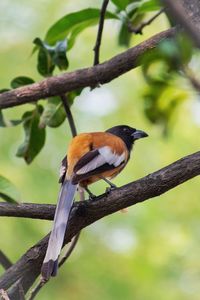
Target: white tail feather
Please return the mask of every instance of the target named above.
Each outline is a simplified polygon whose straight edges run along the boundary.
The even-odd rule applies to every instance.
[[[50,236],[47,249],[42,268],[41,273],[44,279],[48,280],[50,276],[55,276],[57,271],[57,263],[62,247],[66,229],[68,221],[69,215],[72,205],[77,186],[72,184],[71,181],[65,180],[62,185],[60,191],[54,219],[53,227]]]

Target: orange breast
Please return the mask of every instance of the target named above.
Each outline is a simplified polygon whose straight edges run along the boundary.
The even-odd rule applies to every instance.
[[[67,160],[68,164],[67,175],[68,179],[73,173],[73,171],[74,167],[81,157],[85,155],[87,152],[91,150],[92,138],[91,134],[82,133],[73,138],[70,144],[68,149]]]

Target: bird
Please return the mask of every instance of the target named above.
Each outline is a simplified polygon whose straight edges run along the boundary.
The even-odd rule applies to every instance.
[[[41,270],[42,279],[46,281],[52,276],[56,276],[58,267],[58,260],[62,247],[69,217],[70,211],[73,204],[74,197],[78,186],[86,190],[91,198],[94,196],[87,186],[99,180],[103,180],[107,182],[112,190],[116,186],[108,179],[112,179],[115,177],[123,170],[130,158],[130,155],[135,141],[148,136],[146,132],[131,127],[127,125],[117,125],[103,132],[97,132],[81,133],[73,138],[69,145],[67,155],[63,160],[61,165],[59,182],[61,183],[61,186],[52,229],[49,239],[46,253]]]

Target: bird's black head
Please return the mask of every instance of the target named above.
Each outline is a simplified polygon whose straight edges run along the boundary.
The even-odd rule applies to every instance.
[[[134,141],[139,140],[137,139],[143,138],[148,136],[148,134],[141,130],[136,129],[128,126],[126,125],[118,125],[120,126],[115,126],[105,131],[120,137],[120,138],[124,141],[129,151],[131,151]]]

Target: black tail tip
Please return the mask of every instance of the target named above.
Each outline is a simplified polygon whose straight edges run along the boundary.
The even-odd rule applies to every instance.
[[[54,261],[53,260],[49,260],[48,262],[43,263],[41,270],[41,274],[43,279],[46,281],[48,281],[51,276],[54,277],[57,275],[58,267],[58,260]]]

